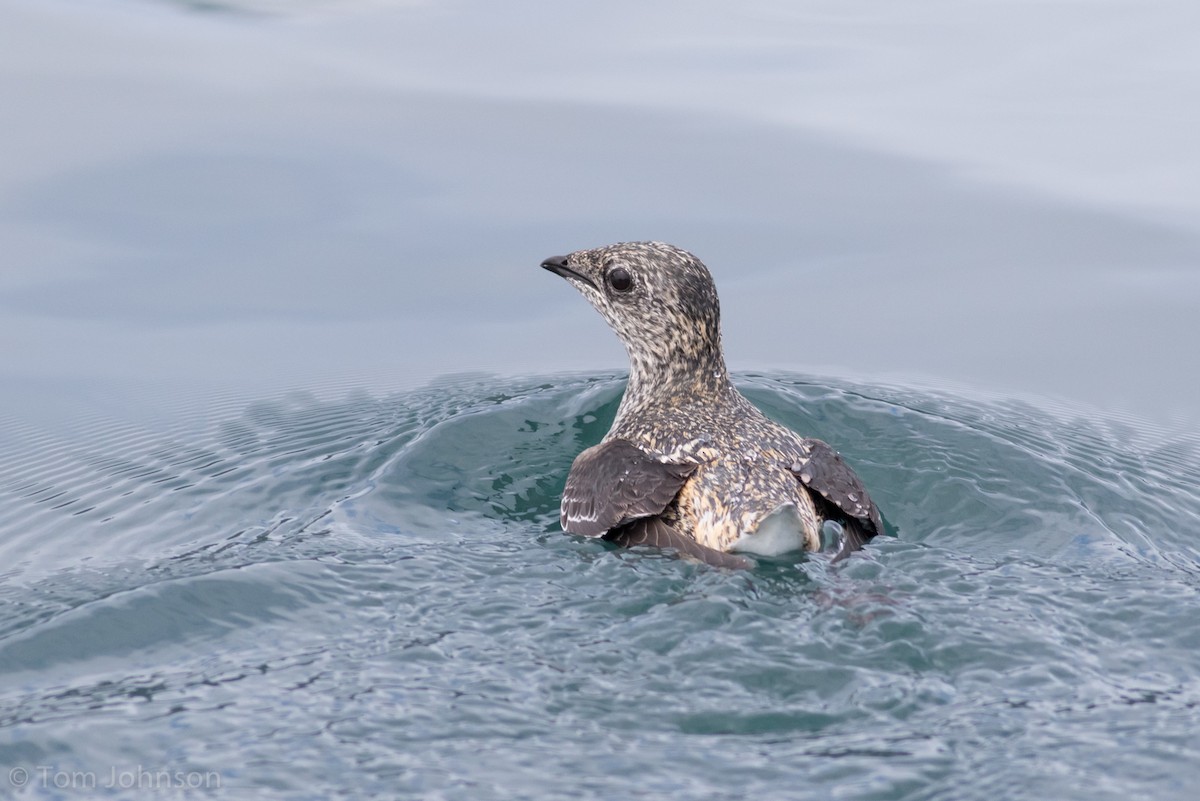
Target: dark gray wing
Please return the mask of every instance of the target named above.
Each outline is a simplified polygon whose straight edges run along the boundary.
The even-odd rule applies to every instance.
[[[611,532],[604,538],[624,547],[644,545],[660,548],[671,548],[682,554],[714,566],[732,569],[746,569],[754,567],[755,563],[749,558],[716,550],[702,545],[677,530],[659,517],[650,517],[640,519]]]
[[[807,454],[794,464],[791,470],[804,485],[829,503],[840,516],[844,515],[850,525],[846,527],[847,540],[857,536],[863,543],[883,531],[881,515],[860,479],[833,448],[823,441],[812,439],[806,439],[803,446]]]
[[[561,507],[561,524],[564,531],[588,537],[599,537],[614,529],[639,519],[661,514],[671,502],[696,468],[696,464],[662,463],[626,440],[614,439],[599,444],[580,453],[574,461],[565,486]]]

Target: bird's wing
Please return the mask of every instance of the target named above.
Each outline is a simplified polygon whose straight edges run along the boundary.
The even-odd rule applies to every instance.
[[[636,520],[609,533],[604,538],[624,547],[644,545],[660,548],[673,548],[682,555],[690,557],[714,566],[732,569],[747,569],[753,567],[755,563],[747,557],[724,552],[704,546],[679,531],[659,517],[653,516]]]
[[[814,439],[804,439],[803,444],[804,455],[790,468],[802,484],[823,498],[845,516],[852,525],[846,530],[851,537],[856,535],[864,542],[884,530],[879,510],[869,496],[862,482],[836,451],[825,442]]]
[[[627,440],[613,439],[587,449],[576,457],[566,483],[561,504],[561,524],[564,531],[588,537],[598,537],[636,520],[661,514],[675,497],[697,467],[695,463],[665,462],[643,451]]]

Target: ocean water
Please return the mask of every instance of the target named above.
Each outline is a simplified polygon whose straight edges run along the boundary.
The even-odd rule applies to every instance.
[[[1200,339],[1200,70],[1194,4],[1019,2],[624,2],[592,8],[548,3],[7,0],[0,16],[0,798],[863,799],[1193,799],[1200,784]],[[793,554],[738,573],[562,534],[558,498],[574,455],[603,436],[621,398],[625,356],[615,338],[572,288],[537,266],[548,255],[625,239],[667,239],[702,256],[721,291],[726,351],[739,387],[772,418],[835,445],[866,481],[889,530],[844,564]]]
[[[617,797],[1077,798],[1189,798],[1200,762],[1200,685],[1195,668],[1200,635],[1190,616],[1200,589],[1200,452],[1089,419],[927,391],[774,374],[741,376],[740,386],[775,419],[838,443],[879,500],[890,533],[842,565],[797,555],[737,573],[566,535],[557,526],[558,495],[575,452],[599,439],[614,415],[624,382],[615,376],[460,377],[416,391],[325,400],[303,395],[256,403],[199,430],[156,435],[104,427],[66,441],[33,438],[22,446],[37,457],[3,471],[4,576],[0,624],[0,760],[28,771],[30,796],[82,797],[88,780],[112,796],[185,791],[157,771],[177,773],[214,797],[612,798]]]

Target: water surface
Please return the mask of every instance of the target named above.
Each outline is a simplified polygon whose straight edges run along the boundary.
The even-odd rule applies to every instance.
[[[1181,3],[892,3],[606,4],[604,12],[525,0],[514,5],[10,0],[0,10],[0,794],[31,798],[652,798],[1059,799],[1191,798],[1200,776],[1200,636],[1195,619],[1200,561],[1199,419],[1200,197],[1194,7]],[[621,552],[559,532],[556,507],[573,455],[602,437],[620,399],[624,353],[584,300],[537,264],[569,249],[643,237],[677,242],[708,262],[721,289],[727,353],[742,389],[773,418],[834,444],[866,479],[890,532],[842,566],[796,556],[733,574],[644,549]]]
[[[0,647],[4,763],[81,772],[143,764],[216,775],[235,796],[312,798],[396,793],[445,798],[651,795],[900,798],[1027,796],[1119,799],[1153,787],[1157,797],[1185,798],[1197,765],[1197,629],[1186,622],[1200,587],[1196,451],[1083,419],[1062,419],[1022,405],[777,374],[741,377],[742,386],[773,418],[836,442],[875,492],[892,534],[836,568],[823,557],[778,559],[748,572],[721,571],[648,550],[619,551],[557,530],[558,495],[575,452],[599,438],[614,414],[623,382],[616,378],[456,379],[420,391],[327,401],[301,396],[256,404],[201,431],[156,437],[98,429],[84,442],[39,442],[40,459],[3,475],[6,574]]]

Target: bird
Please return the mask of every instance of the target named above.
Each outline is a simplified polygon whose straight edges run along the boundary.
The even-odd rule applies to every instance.
[[[624,344],[630,360],[629,377],[614,420],[603,440],[578,454],[570,468],[561,499],[560,524],[565,533],[602,539],[627,547],[643,545],[675,550],[682,556],[723,568],[753,568],[755,556],[775,557],[793,551],[821,551],[824,533],[838,536],[834,561],[841,561],[884,530],[881,515],[862,481],[834,448],[819,439],[807,438],[766,417],[732,383],[723,354],[718,296],[710,271],[694,254],[669,244],[651,241],[618,243],[545,259],[540,266],[564,278],[592,304]]]

